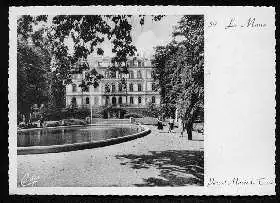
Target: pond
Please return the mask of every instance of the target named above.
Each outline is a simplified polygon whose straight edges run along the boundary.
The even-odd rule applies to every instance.
[[[141,128],[134,126],[88,126],[84,127],[77,127],[55,128],[48,128],[28,130],[18,131],[17,136],[17,146],[20,147],[41,146],[60,145],[77,143],[90,142],[105,140],[113,138],[121,137],[134,134],[142,131]]]

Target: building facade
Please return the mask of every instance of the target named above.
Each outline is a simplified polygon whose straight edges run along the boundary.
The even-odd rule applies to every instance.
[[[91,68],[94,68],[105,77],[101,80],[98,87],[90,86],[88,91],[83,91],[79,86],[83,78],[83,74],[73,74],[72,84],[66,86],[66,106],[75,105],[78,107],[91,108],[96,108],[110,106],[111,108],[116,110],[114,114],[108,117],[123,117],[123,113],[129,113],[146,109],[151,102],[156,105],[160,105],[160,97],[159,93],[155,88],[152,75],[152,68],[150,60],[145,58],[135,57],[128,60],[128,74],[123,74],[118,72],[112,73],[108,69],[111,65],[111,58],[107,57],[95,57],[92,61],[88,61]]]

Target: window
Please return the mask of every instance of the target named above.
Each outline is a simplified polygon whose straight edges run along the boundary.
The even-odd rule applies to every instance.
[[[152,83],[152,91],[156,90],[155,89],[155,85],[156,84]]]
[[[140,98],[142,97],[138,97],[138,104],[141,104],[142,99]]]
[[[133,71],[129,71],[129,78],[134,79],[134,76]]]
[[[106,71],[105,74],[105,78],[109,78],[110,76],[110,75],[109,71]]]
[[[94,101],[95,105],[98,105],[99,101],[98,97],[96,97],[98,96],[94,97]]]
[[[89,104],[90,101],[88,97],[86,97],[86,104]]]
[[[119,97],[118,99],[118,103],[121,104],[122,104],[122,97]]]
[[[138,67],[141,67],[141,61],[138,61]]]
[[[138,84],[138,91],[141,92],[142,90],[142,85],[140,84]]]
[[[133,104],[134,103],[133,98],[134,97],[130,97],[130,104]]]
[[[155,78],[155,72],[153,71],[151,71],[151,77],[154,78]]]
[[[115,84],[112,84],[112,92],[115,92],[116,91]]]
[[[108,83],[106,84],[105,85],[105,92],[108,93],[110,92],[110,88]]]
[[[129,86],[129,91],[132,92],[133,92],[133,84],[131,82]]]
[[[73,106],[77,106],[76,98],[74,96],[71,100],[71,105]]]
[[[116,97],[112,97],[112,105],[116,105]]]
[[[141,71],[139,69],[137,72],[137,78],[142,78]]]
[[[151,78],[151,71],[149,70],[147,70],[147,78]]]
[[[121,92],[122,92],[122,84],[120,82],[118,85],[118,91]]]
[[[112,78],[116,78],[116,72],[114,71],[110,71],[110,77]]]
[[[156,97],[152,96],[152,103],[155,103],[155,98]]]
[[[72,92],[76,92],[77,90],[77,85],[76,84],[72,84]]]
[[[109,103],[109,96],[106,96],[105,103],[107,106]]]

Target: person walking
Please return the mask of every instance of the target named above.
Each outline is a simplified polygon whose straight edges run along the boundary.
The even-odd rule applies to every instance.
[[[171,117],[170,117],[168,122],[169,126],[169,128],[168,132],[171,133],[174,127],[174,119]]]
[[[157,124],[158,130],[162,130],[163,129],[163,125],[160,117],[158,117],[157,122]]]

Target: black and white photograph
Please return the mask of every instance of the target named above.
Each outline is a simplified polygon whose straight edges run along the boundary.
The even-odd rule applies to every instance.
[[[112,186],[119,187],[186,186],[204,186],[204,147],[203,143],[204,95],[204,15],[167,16],[163,15],[59,15],[55,16],[43,15],[34,16],[22,15],[17,18],[17,142],[18,168],[17,181],[19,187],[108,187]]]
[[[275,193],[275,175],[274,170],[275,156],[275,98],[275,85],[274,80],[275,66],[274,9],[270,7],[236,7],[124,6],[54,7],[14,7],[10,9],[9,22],[10,33],[9,66],[9,179],[10,194],[64,194],[128,195],[267,195]]]

